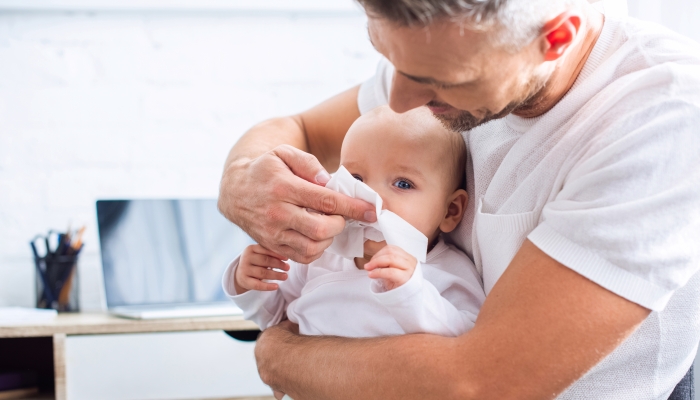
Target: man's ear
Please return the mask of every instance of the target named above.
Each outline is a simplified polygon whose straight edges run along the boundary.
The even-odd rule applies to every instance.
[[[467,205],[468,199],[468,195],[466,191],[462,189],[457,189],[448,199],[447,212],[439,227],[441,232],[446,233],[453,231],[461,221]]]
[[[581,19],[580,15],[573,11],[567,11],[548,21],[544,26],[541,32],[542,49],[545,61],[554,61],[560,58],[573,43],[577,37],[581,23]]]

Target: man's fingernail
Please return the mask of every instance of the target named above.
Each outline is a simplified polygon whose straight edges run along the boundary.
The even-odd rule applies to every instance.
[[[331,178],[331,176],[325,170],[321,170],[315,177],[315,179],[318,184],[325,185]]]
[[[364,213],[364,217],[365,221],[370,222],[375,222],[377,218],[376,213],[375,211],[367,211]]]

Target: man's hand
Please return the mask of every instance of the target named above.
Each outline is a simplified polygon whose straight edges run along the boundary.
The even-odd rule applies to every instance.
[[[224,216],[239,226],[265,248],[295,261],[307,264],[320,257],[323,252],[332,243],[332,239],[345,228],[345,217],[370,222],[376,221],[375,209],[369,203],[349,197],[323,187],[331,177],[314,156],[288,145],[281,145],[253,159],[240,159],[228,164],[222,179],[219,201],[219,208]],[[307,212],[306,208],[320,211],[325,214]]]
[[[397,246],[387,245],[377,252],[364,267],[365,270],[369,271],[368,275],[371,279],[375,279],[379,280],[387,291],[392,290],[406,283],[412,276],[415,270],[418,260]]]
[[[272,343],[273,343],[281,337],[289,338],[290,336],[299,335],[299,326],[296,324],[288,320],[283,320],[277,325],[267,329],[261,334],[256,342],[255,353],[259,371],[262,367],[261,362],[267,358],[261,355],[268,347],[268,337],[273,336]],[[277,400],[281,400],[286,394],[274,387],[271,387],[274,396]],[[265,336],[265,339],[260,339]]]
[[[288,271],[290,267],[284,262],[287,258],[268,250],[261,246],[256,244],[247,247],[241,255],[238,267],[236,269],[234,279],[234,284],[237,294],[242,294],[250,290],[269,291],[278,290],[279,284],[266,282],[263,280],[272,280],[283,281],[287,279],[287,273],[274,270],[279,270]]]

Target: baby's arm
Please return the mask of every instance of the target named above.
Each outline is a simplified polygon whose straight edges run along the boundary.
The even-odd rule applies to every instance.
[[[485,296],[477,278],[468,275],[458,276],[445,271],[439,276],[442,281],[440,286],[448,288],[443,295],[432,283],[424,278],[422,265],[414,258],[400,248],[393,246],[385,246],[364,268],[370,271],[369,276],[374,279],[371,289],[378,300],[386,307],[406,333],[430,333],[445,336],[457,336],[471,329],[474,325],[477,315]]]
[[[243,310],[245,319],[254,321],[262,330],[279,323],[282,319],[288,303],[284,298],[295,298],[294,294],[300,293],[303,284],[296,270],[290,270],[290,266],[282,260],[286,259],[258,245],[251,245],[246,248],[239,258],[232,263],[224,274],[224,292]],[[277,283],[265,282],[264,280],[277,280],[283,282]],[[277,271],[275,270],[290,271],[289,273]]]

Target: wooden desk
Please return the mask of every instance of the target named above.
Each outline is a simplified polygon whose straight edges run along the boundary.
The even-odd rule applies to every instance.
[[[54,385],[55,400],[66,400],[65,347],[66,336],[79,335],[166,332],[218,330],[234,331],[259,329],[253,322],[246,321],[241,317],[213,317],[151,320],[134,320],[115,317],[104,313],[71,313],[59,314],[53,321],[36,324],[32,324],[8,326],[0,326],[0,338],[29,338],[48,337],[52,338],[53,346]]]

